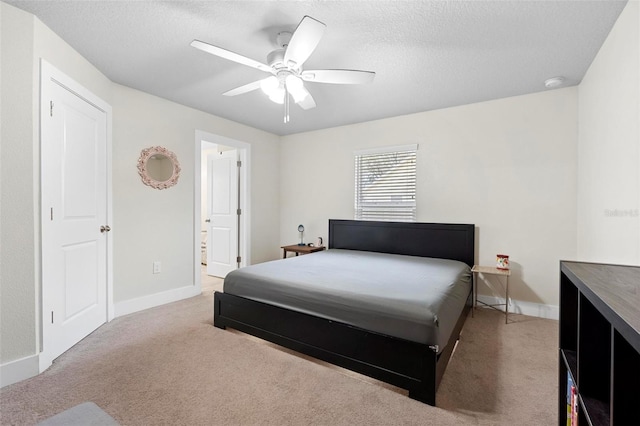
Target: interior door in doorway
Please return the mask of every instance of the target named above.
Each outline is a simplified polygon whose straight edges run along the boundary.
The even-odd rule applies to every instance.
[[[223,278],[230,272],[237,269],[238,243],[239,193],[238,153],[235,149],[207,156],[207,225],[207,274]]]
[[[50,362],[97,328],[107,321],[107,232],[110,228],[107,224],[107,113],[52,79],[42,83],[48,87],[43,92],[41,119],[42,171],[41,181],[42,197],[42,295],[43,351],[41,355],[41,366]]]

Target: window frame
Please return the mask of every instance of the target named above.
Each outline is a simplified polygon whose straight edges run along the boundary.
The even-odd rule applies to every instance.
[[[416,189],[417,179],[417,158],[418,144],[383,147],[354,151],[354,219],[359,220],[366,220],[415,222],[417,215]],[[364,193],[366,184],[362,181],[364,173],[376,173],[372,170],[377,167],[381,176],[370,184],[381,183],[385,174],[392,182],[382,183],[382,187],[369,193],[370,198],[400,197],[404,201],[364,201]],[[400,155],[401,160],[390,160],[399,162],[394,166],[388,166],[391,155]],[[387,166],[383,172],[379,171],[379,164]],[[401,165],[402,161],[410,161],[409,165]],[[397,169],[397,165],[408,170]],[[403,180],[406,188],[402,188]]]

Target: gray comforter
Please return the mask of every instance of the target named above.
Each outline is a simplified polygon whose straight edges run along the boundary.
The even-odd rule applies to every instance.
[[[441,350],[446,344],[471,290],[471,275],[469,266],[459,261],[348,250],[331,249],[327,251],[254,265],[231,272],[224,280],[224,292],[231,294],[344,323],[384,334],[431,345],[438,345]]]

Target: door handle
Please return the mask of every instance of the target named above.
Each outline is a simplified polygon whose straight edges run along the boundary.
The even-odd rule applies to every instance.
[[[210,219],[206,219],[205,221],[206,223],[210,223],[212,221]]]
[[[110,226],[106,225],[107,226],[101,226],[100,228],[100,232],[102,233],[109,232],[111,230]]]

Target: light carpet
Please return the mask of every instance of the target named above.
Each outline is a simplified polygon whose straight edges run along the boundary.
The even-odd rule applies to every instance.
[[[513,314],[507,326],[501,313],[482,308],[466,321],[461,340],[446,371],[437,395],[437,408],[407,398],[405,391],[346,370],[329,365],[233,330],[221,330],[212,326],[213,286],[208,286],[200,296],[118,318],[100,328],[60,357],[41,375],[4,388],[0,392],[0,425],[32,425],[86,401],[92,401],[122,425],[387,425],[391,424],[424,425],[556,425],[558,322]]]

